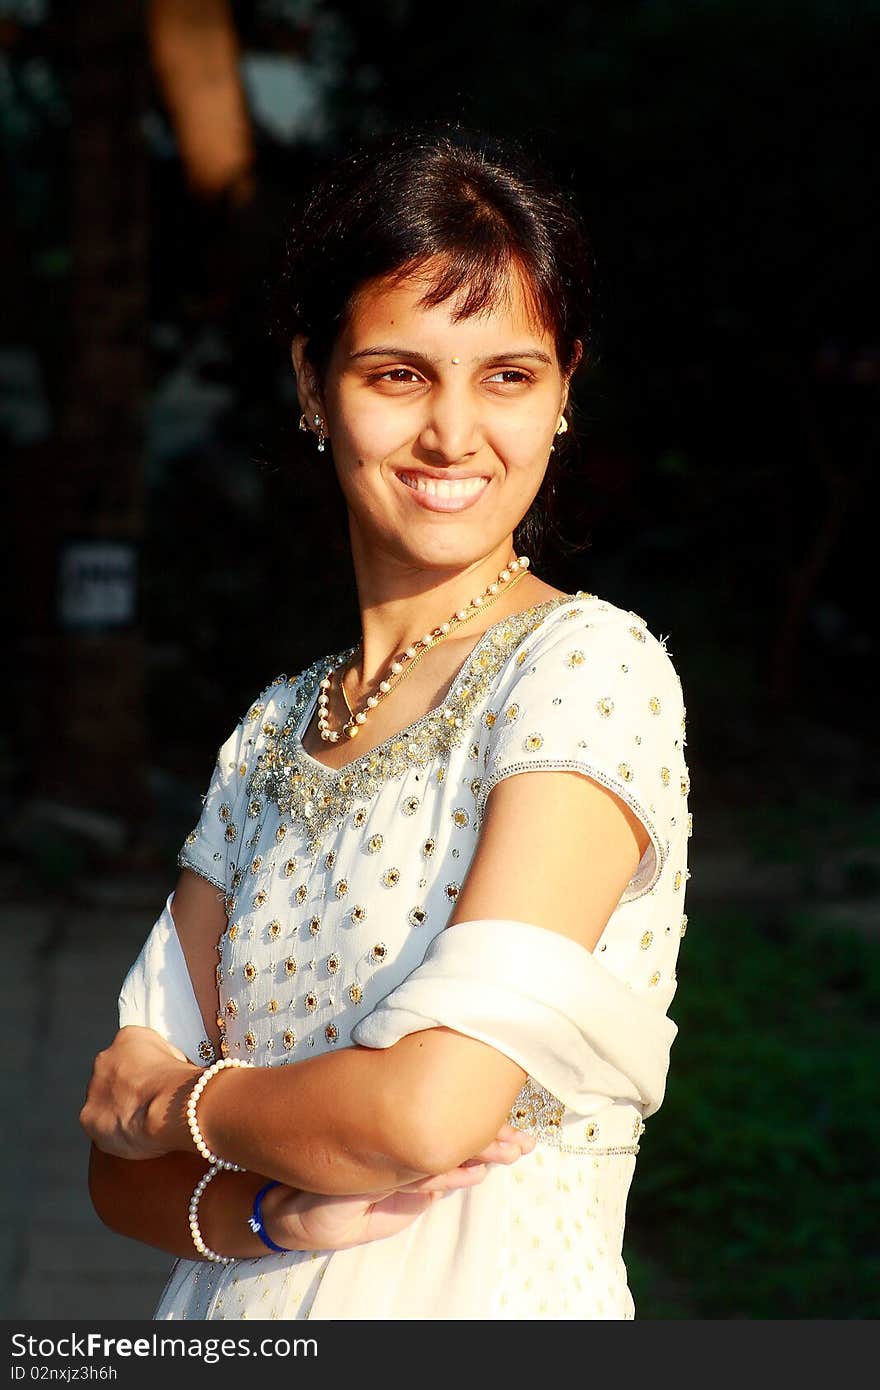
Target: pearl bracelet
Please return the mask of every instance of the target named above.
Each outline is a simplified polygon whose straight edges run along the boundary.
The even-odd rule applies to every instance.
[[[209,1248],[205,1243],[202,1237],[198,1220],[198,1208],[200,1200],[205,1190],[214,1177],[231,1165],[214,1164],[202,1177],[194,1190],[189,1203],[189,1225],[193,1243],[197,1252],[211,1262],[227,1265],[234,1262],[234,1258],[220,1255]]]
[[[245,1171],[240,1165],[221,1159],[212,1152],[206,1144],[197,1121],[196,1111],[198,1102],[204,1089],[212,1077],[225,1068],[251,1067],[253,1064],[249,1061],[226,1058],[216,1062],[204,1070],[189,1095],[186,1106],[186,1113],[188,1125],[195,1147],[204,1159],[218,1170]]]

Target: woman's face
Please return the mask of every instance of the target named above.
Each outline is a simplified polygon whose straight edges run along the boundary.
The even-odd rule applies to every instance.
[[[452,300],[427,309],[418,303],[430,281],[428,265],[420,276],[397,284],[375,281],[363,288],[331,355],[320,406],[341,487],[348,505],[355,557],[403,571],[468,567],[507,544],[540,487],[568,391],[550,331],[532,321],[518,275],[512,276],[507,293],[492,310],[454,323]]]

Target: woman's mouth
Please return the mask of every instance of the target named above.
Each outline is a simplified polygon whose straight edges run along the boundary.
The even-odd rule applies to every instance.
[[[417,504],[428,510],[447,512],[461,511],[473,505],[486,489],[490,480],[484,476],[472,476],[465,478],[435,478],[416,473],[397,472],[396,476],[412,495]]]

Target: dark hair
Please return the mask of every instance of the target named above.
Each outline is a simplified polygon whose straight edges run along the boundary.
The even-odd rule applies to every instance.
[[[560,366],[567,376],[577,365],[577,342],[587,357],[591,315],[592,257],[585,231],[569,198],[518,144],[455,125],[433,125],[387,133],[336,158],[295,209],[272,304],[273,335],[287,352],[294,335],[305,334],[309,360],[320,380],[360,287],[376,277],[406,277],[435,258],[439,269],[421,302],[432,307],[461,294],[455,318],[466,318],[492,306],[506,285],[511,268],[519,271],[535,318],[552,331]],[[517,531],[516,546],[537,555],[549,527],[555,526],[554,505],[561,448],[559,439],[540,491]],[[570,448],[571,430],[562,438]]]

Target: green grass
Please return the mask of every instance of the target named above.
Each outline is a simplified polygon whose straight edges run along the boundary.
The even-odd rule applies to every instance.
[[[724,912],[696,908],[681,950],[678,991],[670,1012],[681,1030],[673,1048],[667,1096],[660,1111],[648,1121],[628,1209],[626,1256],[638,1316],[646,1318],[875,1318],[880,1316],[880,1119],[876,1070],[880,1029],[880,939],[822,925],[800,914],[762,924],[743,910]]]

